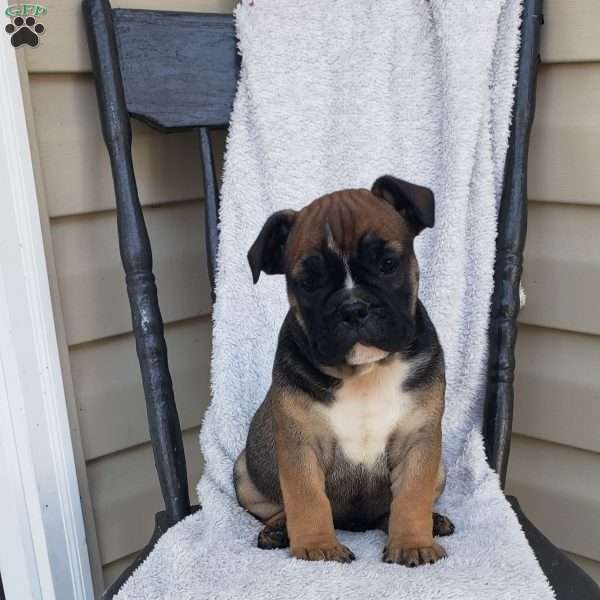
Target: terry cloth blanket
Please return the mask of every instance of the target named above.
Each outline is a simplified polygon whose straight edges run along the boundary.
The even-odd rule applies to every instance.
[[[219,600],[314,599],[494,599],[543,600],[554,596],[485,458],[480,430],[485,381],[488,315],[492,289],[497,210],[509,130],[519,38],[520,0],[254,0],[237,7],[236,22],[243,65],[229,133],[221,208],[221,230],[214,323],[212,398],[202,429],[201,444],[207,466],[198,488],[203,509],[166,533],[146,561],[123,588],[119,599]],[[237,505],[232,480],[232,465],[244,445],[250,419],[268,389],[277,334],[288,306],[283,277],[262,277],[254,287],[245,255],[269,214],[284,207],[299,209],[319,195],[342,188],[367,187],[381,174],[391,174],[432,188],[436,198],[436,225],[417,239],[422,281],[420,295],[438,331],[445,351],[448,381],[444,425],[444,458],[448,467],[448,485],[438,507],[456,522],[456,534],[442,541],[450,557],[433,565],[412,569],[380,562],[385,539],[382,532],[339,533],[340,540],[353,550],[358,559],[349,565],[291,560],[286,550],[262,551],[255,547],[260,524]]]

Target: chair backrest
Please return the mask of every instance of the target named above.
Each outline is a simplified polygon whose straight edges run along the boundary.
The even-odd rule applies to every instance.
[[[230,15],[222,15],[136,10],[112,9],[108,0],[84,0],[83,5],[97,91],[103,135],[110,155],[116,195],[120,246],[147,406],[151,440],[168,519],[175,522],[186,516],[190,510],[183,445],[168,366],[163,327],[152,270],[151,250],[140,206],[132,163],[130,116],[163,131],[198,129],[204,176],[207,256],[213,293],[218,229],[217,224],[219,200],[211,139],[208,130],[226,126],[232,109],[239,66],[233,20]],[[489,462],[504,479],[510,439],[513,393],[514,349],[526,216],[526,170],[529,130],[533,114],[541,0],[525,0],[519,73],[509,154],[507,159],[499,228],[495,284],[490,332],[489,377],[486,402],[484,433]]]

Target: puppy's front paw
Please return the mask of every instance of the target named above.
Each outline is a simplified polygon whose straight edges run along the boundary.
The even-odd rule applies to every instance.
[[[350,549],[336,541],[332,542],[321,542],[317,543],[292,545],[290,549],[290,554],[294,557],[302,560],[317,561],[332,561],[344,563],[348,563],[355,559],[355,556]]]
[[[400,544],[388,543],[384,550],[383,557],[383,561],[387,563],[395,563],[410,567],[414,567],[425,564],[432,564],[448,555],[442,546],[435,542],[428,546],[414,547],[407,547]]]

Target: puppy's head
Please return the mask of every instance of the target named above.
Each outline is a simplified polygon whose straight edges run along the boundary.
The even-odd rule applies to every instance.
[[[309,341],[314,360],[325,366],[357,365],[380,360],[389,354],[406,348],[414,336],[419,273],[413,245],[414,239],[425,227],[432,227],[434,223],[434,199],[431,190],[390,176],[383,176],[376,181],[370,191],[366,189],[343,190],[319,198],[300,211],[285,210],[274,213],[267,221],[248,254],[254,282],[258,281],[261,270],[268,274],[285,274],[290,304]]]

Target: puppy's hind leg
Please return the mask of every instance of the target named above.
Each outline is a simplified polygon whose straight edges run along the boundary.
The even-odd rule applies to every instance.
[[[285,512],[282,512],[275,515],[267,522],[259,534],[258,539],[258,547],[262,549],[281,549],[289,547],[290,543],[287,531],[287,526]]]
[[[433,512],[433,537],[443,537],[448,536],[454,533],[455,527],[451,520],[446,516]]]
[[[433,537],[441,537],[448,536],[454,533],[455,527],[451,520],[446,516],[433,512]],[[444,464],[441,460],[439,468],[436,489],[436,500],[441,495],[445,487],[446,481],[446,472]]]
[[[236,494],[240,505],[265,524],[258,537],[257,544],[259,548],[266,549],[285,548],[289,546],[285,515],[283,506],[270,500],[256,488],[249,476],[246,461],[245,451],[240,454],[235,464],[234,471],[234,479]]]

